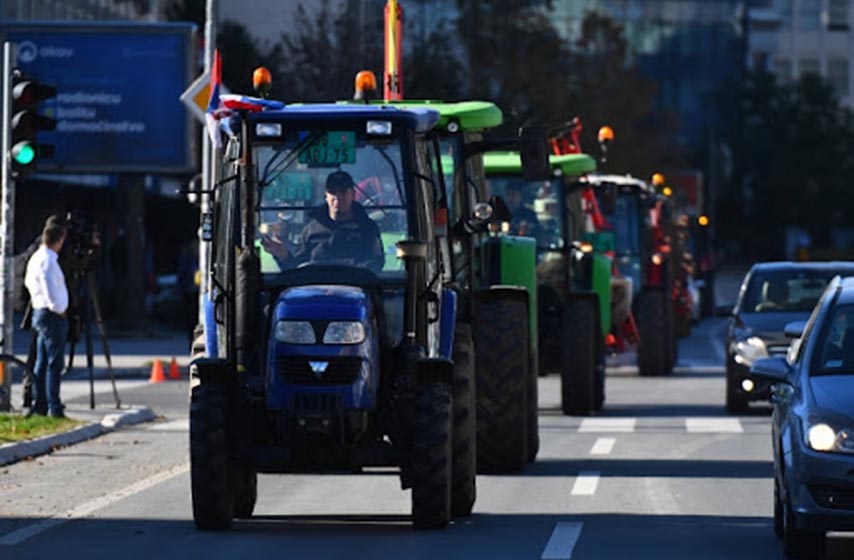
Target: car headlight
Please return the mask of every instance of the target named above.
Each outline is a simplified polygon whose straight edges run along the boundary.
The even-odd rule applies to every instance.
[[[332,321],[327,327],[323,339],[323,344],[357,344],[363,342],[365,338],[365,330],[363,324],[359,322],[347,321]]]
[[[753,365],[758,359],[765,358],[769,356],[765,343],[760,337],[752,336],[743,341],[737,342],[734,347],[735,351],[734,359],[738,363],[749,367]]]
[[[312,344],[316,343],[316,338],[314,330],[311,324],[305,321],[295,321],[286,320],[277,322],[275,333],[276,341],[293,344]]]
[[[837,430],[827,423],[821,422],[815,423],[805,422],[805,429],[806,442],[811,449],[822,452],[832,452],[854,454],[854,431],[849,429],[843,429]]]

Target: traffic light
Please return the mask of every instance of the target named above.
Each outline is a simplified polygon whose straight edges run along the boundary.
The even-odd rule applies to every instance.
[[[10,156],[13,174],[19,176],[34,170],[37,158],[53,158],[54,146],[49,144],[39,143],[37,139],[38,131],[56,129],[56,120],[50,117],[38,113],[38,106],[41,102],[56,97],[56,88],[26,77],[18,70],[14,68],[12,76],[12,86],[11,90],[12,104],[12,118],[9,124],[11,131]]]

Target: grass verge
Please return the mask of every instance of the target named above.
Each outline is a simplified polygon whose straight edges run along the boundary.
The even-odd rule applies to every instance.
[[[66,418],[55,418],[36,415],[29,417],[17,414],[0,413],[0,444],[8,443],[38,438],[44,436],[68,431],[84,423],[83,422]]]

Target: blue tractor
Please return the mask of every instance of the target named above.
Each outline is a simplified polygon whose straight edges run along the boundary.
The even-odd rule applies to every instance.
[[[455,365],[451,358],[455,343],[456,305],[447,228],[448,205],[438,141],[432,132],[439,113],[427,108],[323,104],[269,107],[261,111],[239,110],[219,122],[225,138],[219,154],[209,235],[212,243],[204,326],[204,355],[191,363],[190,447],[193,513],[197,527],[204,530],[229,529],[234,518],[251,517],[257,497],[257,473],[357,473],[367,467],[399,467],[402,487],[412,489],[412,518],[415,528],[442,528],[455,516],[471,513],[475,468],[455,468],[460,460],[473,465],[473,453],[456,453],[461,442],[474,446],[474,422],[455,425],[455,418],[473,415],[473,399],[455,400],[455,384],[468,384],[473,394],[474,374],[471,363]]]

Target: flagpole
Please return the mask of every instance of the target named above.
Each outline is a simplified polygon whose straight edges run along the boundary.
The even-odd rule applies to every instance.
[[[216,175],[211,142],[208,132],[204,130],[202,136],[202,191],[200,202],[202,219],[210,213],[211,209],[210,196],[208,195]],[[204,46],[204,65],[205,73],[210,76],[215,48],[218,17],[218,0],[206,0],[206,16]],[[199,260],[200,280],[198,324],[204,324],[204,298],[208,292],[209,284],[208,272],[211,250],[211,243],[202,239],[202,227],[199,227]]]

